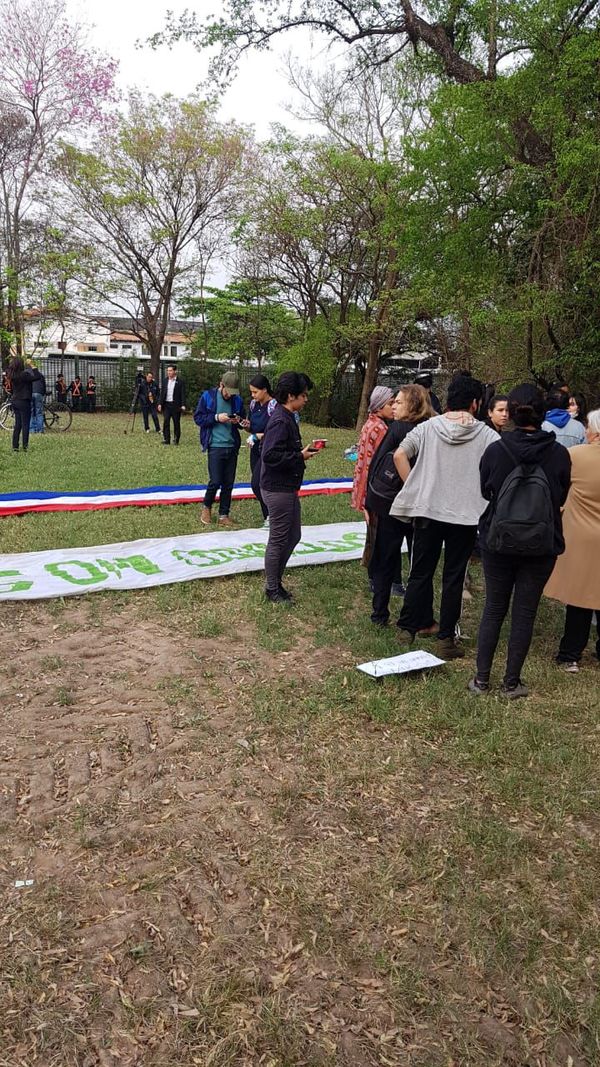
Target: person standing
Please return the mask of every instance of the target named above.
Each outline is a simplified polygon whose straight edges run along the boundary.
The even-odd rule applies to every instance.
[[[239,427],[246,414],[240,394],[238,375],[230,371],[223,374],[218,387],[205,390],[199,398],[194,414],[194,420],[200,429],[201,448],[208,453],[208,472],[209,478],[200,518],[203,525],[210,525],[213,505],[216,495],[220,490],[219,505],[219,523],[224,526],[231,526],[230,512],[232,493],[241,441]]]
[[[376,386],[371,393],[369,400],[367,418],[361,430],[357,448],[357,458],[354,470],[353,483],[351,498],[351,507],[364,514],[365,509],[369,469],[372,459],[386,435],[393,415],[394,392],[390,387]],[[365,514],[365,518],[368,524],[368,518]]]
[[[7,383],[10,390],[11,402],[15,419],[12,437],[12,447],[14,452],[19,452],[19,442],[22,435],[22,448],[25,453],[28,449],[32,402],[32,384],[41,377],[39,370],[31,367],[26,367],[21,357],[14,357],[10,362],[7,369]]]
[[[44,433],[44,402],[46,391],[46,381],[42,372],[39,372],[39,377],[32,382],[32,402],[30,424],[30,433]],[[29,361],[28,362],[29,367],[34,369],[36,365]]]
[[[487,446],[498,439],[495,431],[476,419],[482,385],[470,376],[457,375],[448,387],[446,412],[420,424],[408,434],[395,454],[395,465],[404,485],[391,507],[390,516],[405,521],[412,518],[415,524],[410,574],[403,607],[397,623],[403,643],[412,644],[417,631],[434,631],[433,596],[433,579],[442,550],[444,554],[439,630],[437,637],[440,658],[453,659],[465,656],[462,647],[456,642],[455,635],[461,611],[463,586],[468,562],[475,544],[478,522],[486,503],[479,490],[479,462]],[[413,470],[409,462],[416,459]]]
[[[157,411],[157,403],[159,394],[158,387],[152,372],[148,372],[139,384],[138,391],[143,421],[144,429],[146,433],[150,433],[149,424],[149,415],[151,416],[156,433],[160,433],[160,424]]]
[[[80,377],[76,376],[71,382],[68,388],[69,394],[70,392],[72,408],[74,412],[80,412],[83,398],[83,384]]]
[[[569,404],[569,389],[565,392],[564,388],[553,388],[548,393],[546,400],[546,414],[541,429],[555,434],[556,440],[566,448],[585,443],[585,433],[583,425],[569,414],[568,408]]]
[[[282,584],[285,569],[294,549],[301,539],[301,513],[299,493],[307,460],[318,453],[309,446],[303,449],[297,417],[309,398],[304,377],[296,372],[286,372],[280,376],[275,389],[276,407],[268,421],[264,435],[261,456],[260,489],[269,513],[269,535],[265,555],[265,597],[272,603],[288,602],[293,598]]]
[[[431,406],[436,414],[442,414],[442,408],[441,403],[437,395],[432,391],[433,381],[433,374],[427,371],[418,373],[414,379],[414,383],[421,386],[426,389],[429,395],[429,399]]]
[[[485,577],[485,602],[478,635],[476,674],[467,687],[475,695],[489,691],[491,669],[501,629],[512,599],[512,615],[502,693],[510,699],[525,697],[529,692],[520,675],[531,643],[536,614],[544,587],[565,544],[562,531],[561,510],[569,491],[571,463],[567,450],[555,440],[554,435],[541,429],[544,416],[544,401],[541,393],[532,397],[530,385],[513,389],[509,396],[509,413],[515,429],[487,449],[482,458],[480,468],[480,484],[483,497],[490,502],[480,522],[483,570]]]
[[[366,506],[371,523],[375,525],[375,535],[369,570],[373,589],[373,599],[371,621],[378,626],[387,626],[389,619],[389,602],[394,583],[402,580],[402,546],[405,538],[410,552],[412,541],[412,525],[389,516],[390,507],[402,487],[402,483],[394,465],[394,455],[398,447],[411,430],[434,415],[427,389],[413,384],[404,386],[399,391],[393,405],[395,419],[371,463],[366,500]]]
[[[394,394],[392,389],[382,386],[376,386],[370,395],[367,418],[362,428],[357,447],[357,457],[354,470],[353,485],[350,504],[352,508],[362,513],[367,525],[365,545],[361,564],[367,568],[372,590],[370,563],[375,538],[376,516],[370,516],[366,506],[367,487],[370,465],[388,431],[393,415]]]
[[[55,384],[55,393],[56,401],[59,403],[67,404],[67,387],[63,374],[58,374]]]
[[[569,401],[567,409],[571,418],[581,423],[585,427],[587,420],[587,404],[584,395],[580,393],[571,393],[569,397]]]
[[[595,648],[596,656],[600,661],[600,569],[598,565],[600,542],[600,409],[589,412],[586,436],[587,444],[569,449],[571,464],[571,486],[563,512],[563,529],[566,551],[560,556],[544,590],[544,595],[562,602],[566,607],[565,625],[556,660],[568,672],[577,673],[582,655],[589,639],[594,611],[596,615],[597,639]]]
[[[509,420],[508,396],[504,395],[494,395],[488,404],[487,416],[485,420],[486,424],[500,434],[505,430]]]
[[[95,378],[94,376],[89,376],[87,380],[86,389],[86,409],[88,413],[96,413],[96,396],[97,390]]]
[[[259,374],[251,379],[249,385],[251,396],[251,401],[249,406],[248,421],[250,433],[248,440],[250,451],[251,482],[252,490],[261,507],[265,527],[269,526],[268,510],[260,492],[260,457],[264,433],[270,416],[276,407],[277,401],[272,397],[270,382],[266,376]]]
[[[180,429],[181,413],[185,411],[185,392],[183,383],[178,377],[177,367],[170,364],[167,368],[167,378],[163,382],[157,411],[163,413],[163,445],[170,445],[171,437],[171,421],[173,425],[174,445],[179,445],[181,429]]]

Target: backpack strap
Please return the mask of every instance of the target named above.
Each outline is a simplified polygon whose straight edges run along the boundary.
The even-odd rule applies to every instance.
[[[512,461],[514,467],[519,466],[520,460],[516,459],[512,451],[508,446],[501,436],[499,442],[502,447]]]

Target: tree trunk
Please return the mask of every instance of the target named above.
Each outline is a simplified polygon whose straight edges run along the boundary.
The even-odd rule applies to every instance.
[[[156,381],[160,383],[160,361],[162,349],[162,341],[159,341],[156,337],[152,340],[148,339],[148,346],[150,353],[150,368]]]
[[[381,345],[379,335],[373,335],[369,340],[367,360],[355,430],[359,433],[367,417],[368,401],[371,393],[376,386],[378,374]]]
[[[384,339],[385,327],[389,314],[391,297],[398,284],[398,272],[396,264],[397,257],[396,250],[392,245],[389,250],[389,257],[385,280],[380,296],[374,332],[369,340],[367,361],[356,426],[356,431],[360,431],[367,415],[369,397],[377,381],[382,344]]]

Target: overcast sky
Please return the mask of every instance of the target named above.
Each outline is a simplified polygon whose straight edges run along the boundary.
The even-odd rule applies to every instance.
[[[179,13],[187,8],[206,15],[220,10],[220,0],[68,0],[70,10],[84,22],[91,26],[90,42],[118,60],[120,66],[119,83],[123,89],[134,85],[158,95],[169,92],[181,97],[190,94],[207,75],[207,54],[197,52],[191,44],[181,42],[171,49],[164,47],[154,51],[150,47],[136,48],[136,42],[143,40],[163,27],[167,8]],[[272,53],[252,53],[243,59],[238,76],[223,100],[221,117],[255,125],[258,137],[268,136],[270,123],[277,122],[296,125],[283,106],[292,100],[292,90],[288,87],[284,71],[286,54],[292,50],[303,64],[324,67],[328,61],[323,41],[312,42],[309,33],[297,32],[282,37]]]

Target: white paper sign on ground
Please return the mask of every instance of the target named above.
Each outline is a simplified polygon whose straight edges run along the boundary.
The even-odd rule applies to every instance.
[[[408,673],[414,671],[426,669],[443,665],[445,661],[424,650],[416,650],[411,652],[358,665],[357,669],[374,678],[380,678],[391,675]]]
[[[188,581],[194,579],[224,576],[263,569],[268,531],[261,528],[142,540],[92,547],[53,550],[0,556],[0,600],[16,600],[61,597],[109,589],[131,589]],[[304,526],[301,540],[288,564],[292,567],[360,559],[364,550],[365,524],[357,522]]]

